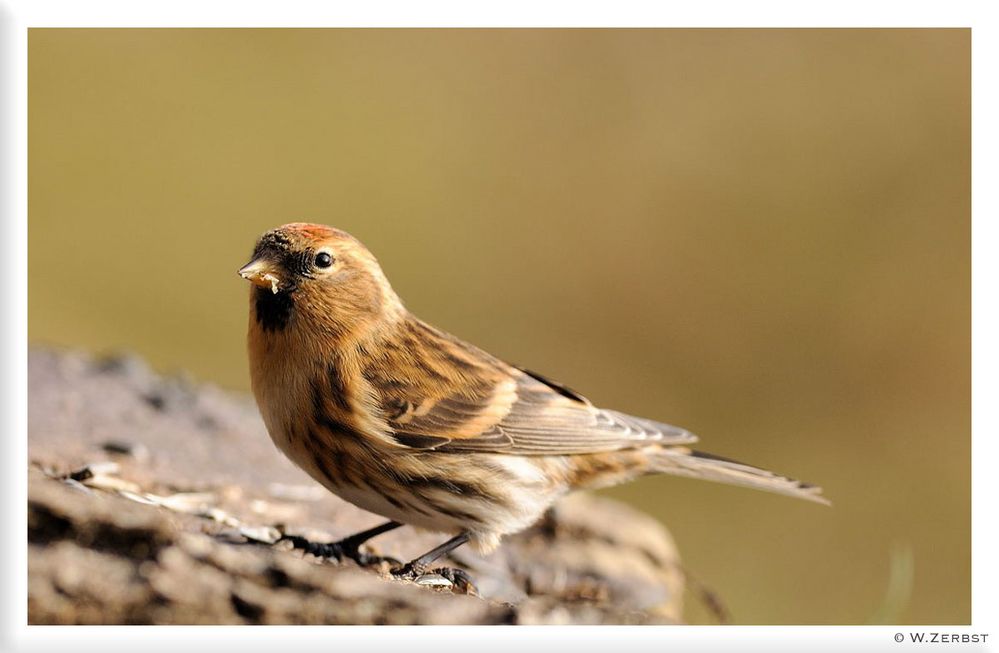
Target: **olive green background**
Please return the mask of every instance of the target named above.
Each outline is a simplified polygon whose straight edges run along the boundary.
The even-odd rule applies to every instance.
[[[247,288],[235,274],[262,231],[288,221],[311,220],[343,227],[370,246],[409,307],[422,317],[503,357],[565,382],[602,405],[686,426],[703,437],[703,449],[783,471],[824,486],[834,508],[690,480],[653,477],[608,491],[663,520],[675,535],[689,570],[723,599],[737,623],[968,623],[970,619],[970,30],[37,30],[29,35],[29,331],[31,342],[138,351],[166,371],[181,370],[234,389],[248,388],[244,342]],[[708,622],[709,614],[691,597],[690,620]]]

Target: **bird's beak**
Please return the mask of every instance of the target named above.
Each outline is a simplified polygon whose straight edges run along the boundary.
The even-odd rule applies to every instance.
[[[269,287],[274,294],[278,293],[280,289],[280,278],[276,275],[277,267],[272,262],[265,258],[261,257],[251,261],[238,270],[239,275],[259,287]]]

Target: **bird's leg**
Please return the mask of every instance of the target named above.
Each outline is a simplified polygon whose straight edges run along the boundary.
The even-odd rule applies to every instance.
[[[430,571],[441,576],[468,593],[477,593],[474,583],[469,575],[462,570],[446,567],[429,570],[430,565],[443,556],[469,541],[468,533],[461,533],[392,572],[395,577],[413,580],[425,574]]]
[[[360,546],[367,541],[379,535],[402,526],[400,522],[390,521],[373,528],[352,535],[333,543],[318,543],[312,542],[301,536],[289,535],[282,535],[279,541],[290,541],[295,549],[300,549],[318,557],[333,558],[340,562],[345,558],[352,560],[361,566],[368,566],[385,561],[399,563],[393,559],[373,555],[360,551]]]
[[[469,541],[469,536],[465,533],[461,533],[415,559],[398,569],[392,571],[393,575],[400,577],[411,578],[422,575],[428,570],[430,564],[446,554]]]

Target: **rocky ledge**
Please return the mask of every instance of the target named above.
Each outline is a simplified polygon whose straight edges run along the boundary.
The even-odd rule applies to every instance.
[[[28,617],[32,624],[481,624],[676,623],[681,617],[684,579],[673,540],[658,522],[619,503],[583,494],[569,496],[533,529],[507,539],[496,553],[484,557],[462,547],[441,563],[468,570],[479,588],[476,596],[461,594],[446,579],[431,575],[414,582],[392,579],[385,565],[366,568],[307,555],[278,540],[280,534],[301,535],[315,542],[331,542],[379,523],[380,519],[330,495],[284,458],[271,443],[250,397],[177,377],[159,376],[136,356],[93,357],[77,352],[33,349],[29,352]],[[381,536],[371,543],[371,552],[406,560],[440,543],[442,536],[405,527]]]

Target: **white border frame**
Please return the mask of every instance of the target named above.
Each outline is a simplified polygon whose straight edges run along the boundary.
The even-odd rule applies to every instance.
[[[468,647],[476,652],[509,651],[515,645],[583,651],[626,647],[634,651],[709,650],[787,651],[900,650],[913,646],[894,642],[895,633],[989,634],[985,644],[937,644],[934,649],[995,650],[996,598],[996,534],[994,505],[983,497],[995,496],[997,449],[997,314],[996,137],[996,91],[997,31],[986,2],[890,2],[843,0],[834,3],[705,1],[674,6],[635,0],[598,3],[532,2],[477,3],[439,0],[345,3],[287,0],[277,3],[175,0],[171,2],[112,0],[0,0],[1,78],[7,94],[1,112],[3,128],[0,200],[5,211],[2,265],[3,300],[7,303],[2,332],[3,415],[5,427],[2,485],[7,535],[2,538],[4,573],[0,650],[146,651],[238,645],[241,650],[320,650],[328,647],[415,652]],[[273,628],[193,627],[26,627],[26,524],[27,160],[27,27],[174,27],[233,27],[358,26],[447,27],[452,26],[559,27],[794,27],[798,26],[883,27],[972,27],[974,144],[973,157],[973,331],[976,335],[973,366],[973,553],[973,626],[755,627],[425,627]],[[947,441],[940,442],[940,455],[947,455]]]

